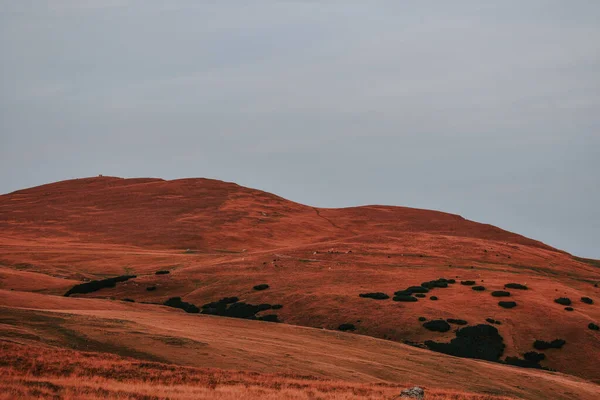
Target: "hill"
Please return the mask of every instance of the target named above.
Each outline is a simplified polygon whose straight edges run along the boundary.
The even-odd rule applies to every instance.
[[[460,328],[487,325],[496,330],[504,347],[496,361],[523,359],[525,353],[545,354],[538,365],[598,383],[600,379],[595,360],[600,359],[600,333],[587,327],[600,322],[599,293],[600,272],[597,261],[578,258],[534,240],[495,227],[441,212],[389,206],[368,206],[326,210],[291,202],[275,195],[219,181],[204,179],[161,180],[96,177],[53,183],[0,196],[0,288],[13,297],[8,306],[53,310],[47,305],[60,299],[62,310],[72,309],[80,297],[97,297],[95,317],[102,318],[118,304],[140,308],[135,315],[156,318],[155,309],[174,296],[211,313],[260,318],[270,315],[286,324],[336,330],[342,325],[355,329],[342,337],[373,337],[390,346],[413,345],[407,349],[451,363],[471,363],[520,372],[525,370],[494,363],[461,359],[419,348],[429,348],[469,357],[461,346],[447,346]],[[76,284],[124,275],[136,277],[87,293],[59,298]],[[304,330],[281,325],[178,313],[178,317],[242,324],[292,329],[295,335]],[[426,329],[425,322],[451,319],[450,328],[443,332]],[[535,340],[551,342],[558,338],[567,342],[560,348],[534,349]],[[443,384],[445,378],[420,383],[449,389],[467,388],[466,379],[457,385]],[[207,363],[211,366],[246,370],[246,364]],[[361,381],[327,371],[319,373],[326,378]],[[382,292],[390,298],[378,300],[358,295]],[[214,304],[222,299],[237,297],[236,306]],[[414,293],[405,289],[425,284],[427,293]],[[283,350],[294,339],[282,336],[279,340]],[[67,317],[78,327],[82,319],[74,313]],[[515,308],[500,307],[499,301],[516,302]],[[569,298],[571,306],[555,303],[557,298]],[[41,297],[38,304],[31,304],[31,291]],[[270,372],[279,373],[289,362],[284,361]],[[526,397],[508,390],[498,394]],[[526,370],[545,377],[554,373]],[[395,375],[381,381],[398,382]],[[254,286],[266,284],[266,290],[256,290]],[[130,305],[115,300],[134,300]],[[361,367],[348,368],[361,374]],[[311,369],[302,374],[319,374]]]

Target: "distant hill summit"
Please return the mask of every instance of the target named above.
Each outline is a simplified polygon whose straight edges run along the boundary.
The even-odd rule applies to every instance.
[[[200,250],[214,246],[235,246],[243,244],[257,250],[354,236],[393,235],[425,233],[499,241],[555,250],[544,244],[490,225],[473,222],[456,215],[441,212],[402,207],[376,205],[335,209],[325,209],[302,205],[262,191],[223,181],[201,178],[170,180],[147,178],[128,179],[100,176],[58,182],[17,191],[0,197],[0,228],[18,235],[39,235],[37,228],[43,227],[44,237],[60,237],[71,236],[72,240],[99,240],[116,244],[139,245],[175,249],[189,248]]]

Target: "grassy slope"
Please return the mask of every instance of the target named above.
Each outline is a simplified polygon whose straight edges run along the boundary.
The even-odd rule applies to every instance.
[[[89,295],[85,297],[133,298],[137,301],[160,302],[174,295],[199,305],[230,295],[255,304],[266,302],[285,306],[277,313],[286,323],[334,330],[340,323],[354,323],[359,334],[399,341],[449,340],[454,334],[435,334],[423,329],[416,318],[463,318],[472,324],[483,323],[488,316],[503,321],[498,327],[507,345],[505,356],[530,352],[534,339],[567,339],[567,345],[562,350],[549,350],[543,365],[600,383],[596,361],[600,356],[600,334],[587,329],[587,323],[600,321],[599,289],[593,285],[600,280],[600,271],[594,261],[578,259],[543,244],[491,226],[468,221],[451,214],[397,207],[372,206],[343,209],[318,209],[294,203],[270,194],[219,181],[205,180],[127,180],[103,177],[61,182],[0,196],[0,289],[15,289],[11,296],[24,296],[12,306],[40,307],[20,291],[61,294],[78,281],[132,273],[139,274],[137,279]],[[411,304],[358,298],[359,293],[373,291],[393,292],[439,277],[475,280],[489,289],[479,294],[462,285],[432,292],[441,299],[436,302],[426,299]],[[488,291],[501,289],[508,282],[526,283],[532,290],[511,292],[518,308],[503,310]],[[575,312],[567,312],[552,300],[562,295],[574,300]],[[98,301],[97,310],[146,306]],[[251,289],[257,283],[269,283],[270,289],[259,293]],[[590,306],[578,301],[582,295],[597,300]],[[162,276],[153,275],[157,269],[169,269],[173,273]],[[79,299],[68,299],[63,308],[74,308]],[[151,284],[158,287],[153,293],[145,290]],[[45,297],[43,308],[52,308]]]
[[[546,398],[550,392],[555,399],[571,399],[574,393],[581,399],[594,399],[600,387],[580,379],[561,374],[535,370],[526,370],[494,363],[450,357],[390,341],[375,339],[367,336],[279,324],[188,314],[163,307],[101,300],[75,299],[36,294],[0,291],[0,340],[4,345],[3,368],[20,370],[12,380],[27,376],[37,362],[45,360],[36,379],[52,377],[51,382],[65,377],[61,371],[70,369],[61,363],[72,364],[82,360],[82,355],[75,358],[60,356],[57,361],[54,355],[39,358],[36,354],[41,346],[50,346],[57,355],[65,354],[56,349],[69,348],[75,351],[100,352],[156,363],[166,363],[176,370],[182,366],[195,368],[210,366],[235,371],[246,371],[241,375],[285,373],[291,377],[305,376],[336,381],[330,385],[366,389],[365,396],[382,391],[386,396],[398,393],[400,388],[417,385],[443,392],[474,393],[532,399]],[[111,379],[121,376],[129,378],[129,374],[119,372],[119,365],[92,362],[95,358],[112,357],[108,355],[95,355],[85,362],[81,373],[106,378],[104,370],[112,369]],[[14,307],[17,303],[27,307],[37,304],[36,309]],[[169,380],[161,381],[155,385],[168,385]],[[133,380],[148,380],[134,374]],[[222,371],[220,380],[231,373]],[[278,379],[269,377],[270,386]],[[38,309],[43,307],[54,308],[53,311]],[[17,350],[12,345],[22,346]]]

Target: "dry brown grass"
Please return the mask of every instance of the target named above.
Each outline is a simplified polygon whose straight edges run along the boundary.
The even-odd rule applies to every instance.
[[[428,399],[490,399],[489,395],[503,395],[536,400],[540,398],[596,400],[600,378],[597,362],[600,339],[586,324],[600,319],[600,308],[581,304],[570,314],[551,302],[556,297],[598,297],[599,272],[595,264],[509,232],[439,212],[404,208],[373,206],[338,209],[318,209],[232,184],[207,180],[125,180],[105,177],[62,182],[0,196],[0,318],[0,338],[27,343],[23,348],[0,348],[0,398],[226,398],[324,398],[392,398],[412,383],[427,387]],[[583,378],[448,357],[395,343],[451,340],[453,332],[442,335],[424,330],[417,318],[463,318],[475,325],[490,317],[503,321],[499,329],[506,343],[505,357],[530,351],[533,340],[563,338],[568,342],[563,350],[550,352],[542,365]],[[440,277],[480,281],[490,290],[501,290],[508,281],[526,284],[532,289],[512,294],[519,307],[503,310],[492,297],[459,285],[435,291],[440,300],[402,304],[390,301],[375,302],[357,297],[368,290],[391,293],[404,287]],[[158,304],[175,295],[198,305],[235,295],[250,303],[283,304],[277,313],[285,325],[187,315],[142,302]],[[61,295],[83,279],[97,279],[133,273],[139,278],[83,296],[97,299],[65,298]],[[328,331],[350,321],[358,327],[352,335]],[[259,292],[251,289],[257,283],[268,283],[271,289]],[[110,352],[116,356],[76,352],[72,350]],[[169,276],[155,276],[158,269],[171,269]],[[132,298],[136,303],[106,300]],[[145,362],[140,360],[174,363],[178,366]],[[41,344],[71,348],[65,351]]]
[[[31,344],[5,342],[0,342],[1,359],[0,364],[0,383],[3,389],[0,399],[26,398],[31,399],[125,399],[140,400],[179,399],[183,400],[194,399],[320,399],[329,400],[352,399],[394,399],[404,387],[390,384],[363,384],[323,379],[307,376],[284,374],[266,374],[215,369],[201,369],[134,360],[107,354],[80,352]],[[427,389],[427,399],[478,400],[497,400],[509,398]]]
[[[529,351],[535,339],[565,338],[568,346],[543,360],[543,366],[600,383],[600,373],[590,354],[597,355],[599,339],[586,325],[600,320],[600,307],[579,304],[571,314],[552,302],[555,297],[597,298],[600,273],[593,261],[580,259],[529,239],[500,229],[439,212],[398,207],[369,206],[339,209],[319,209],[294,203],[266,193],[218,181],[197,179],[171,181],[101,177],[55,183],[0,196],[0,289],[62,295],[77,282],[133,273],[139,278],[85,296],[159,303],[176,296],[199,306],[231,295],[253,304],[283,304],[277,315],[287,324],[333,329],[344,323],[355,323],[355,333],[398,341],[422,342],[441,339],[418,324],[418,317],[464,319],[475,325],[490,317],[503,322],[499,329],[506,343],[505,356],[517,356]],[[390,294],[405,287],[441,277],[474,280],[491,290],[500,290],[508,282],[527,283],[531,290],[513,293],[516,309],[502,309],[490,295],[459,286],[434,291],[439,301],[421,301],[409,304],[387,301],[375,302],[357,297],[360,292],[379,291]],[[251,287],[259,283],[269,283],[270,290],[256,292]],[[155,270],[171,269],[169,276],[155,276]],[[33,307],[49,309],[43,302]],[[157,286],[157,290],[149,292],[147,286]],[[110,309],[123,306],[114,302]],[[72,301],[67,309],[78,306]]]

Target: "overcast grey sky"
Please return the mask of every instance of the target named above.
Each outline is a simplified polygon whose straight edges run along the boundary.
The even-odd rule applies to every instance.
[[[253,1],[0,0],[0,193],[58,180],[96,175],[217,178],[269,191],[305,204],[328,207],[374,204],[404,205],[452,212],[529,236],[581,256],[600,258],[600,1],[594,0],[314,1]]]

